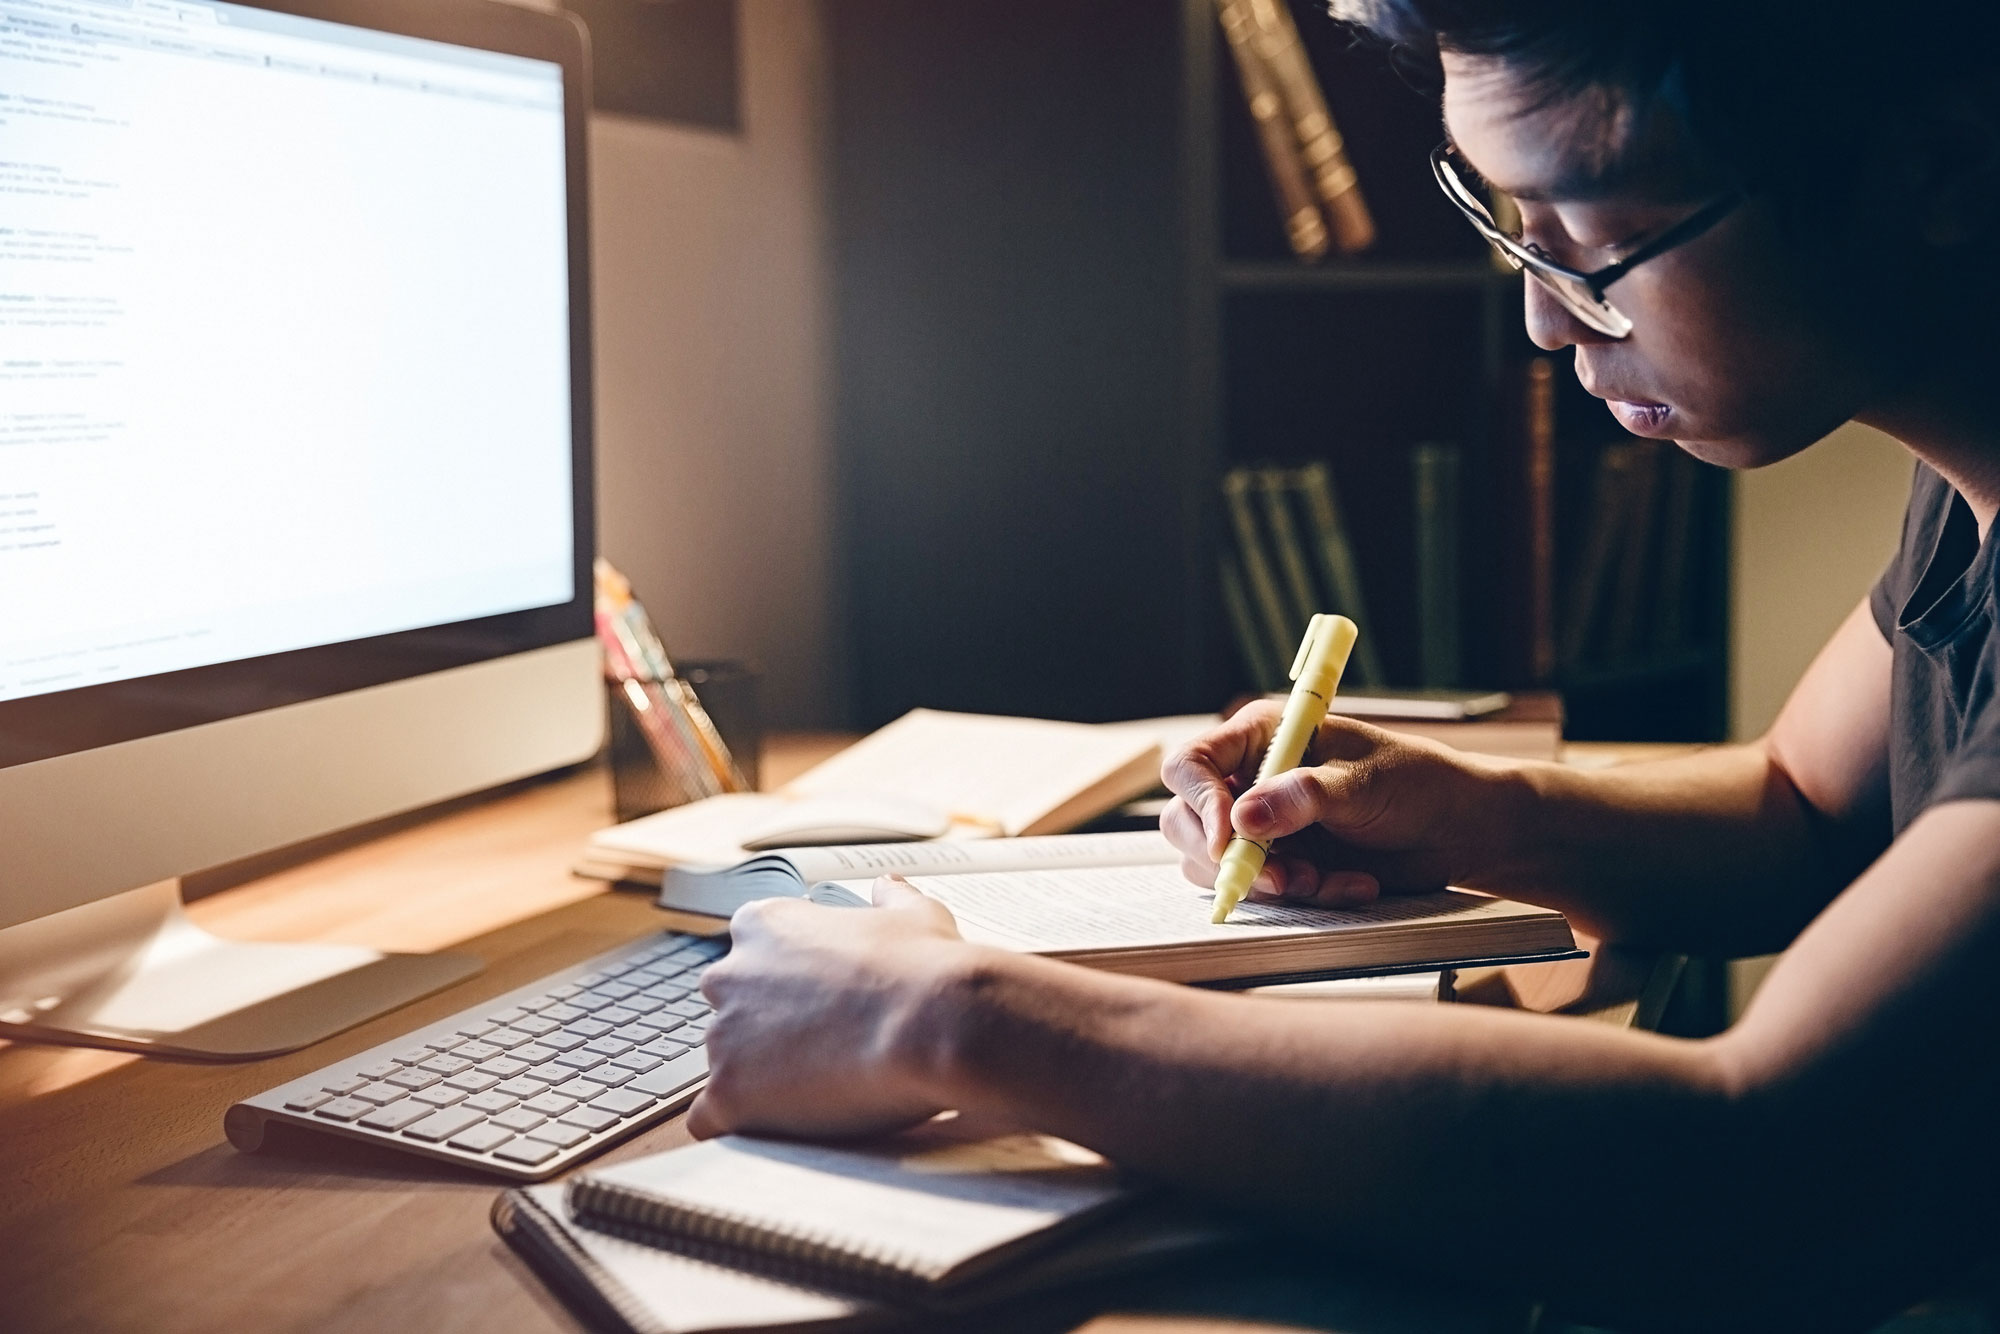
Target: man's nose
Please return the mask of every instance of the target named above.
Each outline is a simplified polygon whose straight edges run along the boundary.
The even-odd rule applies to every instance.
[[[1524,314],[1526,331],[1533,342],[1542,349],[1553,352],[1571,346],[1614,343],[1618,340],[1591,327],[1577,317],[1541,282],[1531,276],[1524,276],[1525,303]]]

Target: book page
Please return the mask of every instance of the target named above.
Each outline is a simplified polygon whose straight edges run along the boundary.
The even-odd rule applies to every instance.
[[[1175,866],[1157,865],[912,878],[915,887],[949,907],[968,940],[1024,952],[1054,953],[1221,942],[1371,928],[1386,924],[1513,913],[1518,906],[1467,891],[1449,890],[1427,895],[1392,896],[1358,907],[1340,909],[1245,900],[1226,923],[1212,924],[1213,891],[1187,882]],[[868,883],[848,881],[843,886],[867,897]]]
[[[886,843],[775,850],[769,855],[787,860],[807,886],[822,881],[848,881],[888,874],[941,875],[1126,865],[1177,864],[1181,856],[1156,829],[1102,834],[1058,835],[983,840]]]
[[[791,781],[783,791],[794,796],[841,796],[870,792],[925,803],[957,819],[991,824],[998,833],[1014,835],[1146,754],[1158,755],[1155,741],[1146,734],[1102,730],[1089,724],[919,710],[913,711]]]

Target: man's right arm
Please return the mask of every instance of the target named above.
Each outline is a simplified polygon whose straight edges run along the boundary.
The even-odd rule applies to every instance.
[[[1254,767],[1271,725],[1268,711],[1248,711],[1168,761],[1165,777],[1178,796],[1162,822],[1193,878],[1206,881],[1234,828],[1257,838],[1286,837],[1259,889],[1337,901],[1459,883],[1558,908],[1600,939],[1736,954],[1780,949],[1888,843],[1886,764],[1891,654],[1864,605],[1848,617],[1796,687],[1772,732],[1758,742],[1600,771],[1487,760],[1407,741],[1361,725],[1330,720],[1316,740],[1311,765],[1233,795]]]

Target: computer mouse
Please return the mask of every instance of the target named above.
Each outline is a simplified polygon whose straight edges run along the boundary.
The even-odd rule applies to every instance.
[[[850,796],[805,797],[791,801],[746,832],[741,844],[749,852],[776,848],[922,840],[944,836],[952,823],[945,813],[925,803],[895,796],[859,794]]]

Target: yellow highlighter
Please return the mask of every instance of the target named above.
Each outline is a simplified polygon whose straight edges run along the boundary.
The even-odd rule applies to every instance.
[[[1316,614],[1311,619],[1290,674],[1294,684],[1277,729],[1259,767],[1256,781],[1261,783],[1298,766],[1317,727],[1326,714],[1359,632],[1353,620],[1338,615]],[[1223,923],[1245,896],[1267,857],[1270,846],[1236,833],[1223,852],[1215,884],[1214,923]]]

